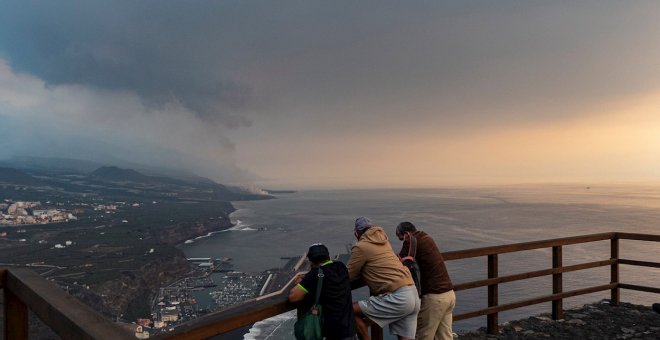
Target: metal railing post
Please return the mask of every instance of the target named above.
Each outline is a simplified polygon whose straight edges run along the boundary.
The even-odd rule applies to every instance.
[[[7,340],[19,340],[28,339],[28,307],[14,294],[6,287],[4,289],[4,311],[5,319],[4,338]]]
[[[492,254],[488,256],[488,278],[494,278],[498,277],[498,254]],[[498,313],[496,312],[487,315],[487,334],[495,334],[499,333],[498,320]],[[488,285],[488,307],[493,307],[498,306],[498,284]]]
[[[615,261],[611,265],[611,283],[616,285],[616,287],[611,289],[611,305],[617,305],[620,303],[619,272],[619,262],[618,264],[619,256],[619,239],[617,234],[611,239],[611,259]]]
[[[557,268],[561,268],[563,266],[562,253],[562,246],[554,246],[552,249],[552,265],[553,269]],[[552,302],[552,316],[553,320],[558,320],[563,319],[563,299],[559,299]],[[563,284],[562,279],[563,273],[555,273],[552,278],[553,286],[553,294],[563,293]]]

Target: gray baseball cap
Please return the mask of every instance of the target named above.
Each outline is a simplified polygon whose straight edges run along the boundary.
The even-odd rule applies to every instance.
[[[362,232],[368,228],[373,226],[373,224],[369,218],[363,216],[356,219],[355,222],[354,230],[357,232]]]

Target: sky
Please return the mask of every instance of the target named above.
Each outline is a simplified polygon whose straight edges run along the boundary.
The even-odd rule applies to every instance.
[[[340,188],[425,187],[542,182],[660,182],[660,1],[470,1],[167,1],[23,1],[5,0],[0,5],[0,160],[17,156],[64,157],[111,163],[130,162],[190,171],[224,183],[253,184],[270,188]]]

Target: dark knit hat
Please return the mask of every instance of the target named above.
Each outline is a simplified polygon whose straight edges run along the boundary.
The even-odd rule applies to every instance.
[[[318,262],[324,260],[329,259],[329,252],[327,247],[321,243],[317,243],[310,246],[307,253],[307,257],[310,261],[314,262]]]

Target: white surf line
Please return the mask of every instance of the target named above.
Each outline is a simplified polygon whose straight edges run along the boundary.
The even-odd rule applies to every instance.
[[[277,330],[278,329],[283,325],[285,321],[283,321],[275,327],[270,333],[270,334],[263,339],[266,340],[272,337],[273,335]]]
[[[215,234],[220,233],[222,233],[232,231],[237,231],[246,230],[244,229],[237,229],[235,228],[243,227],[241,221],[237,219],[237,224],[229,228],[221,230],[215,231],[210,232],[205,235],[203,235],[184,241],[184,244],[189,244],[194,243],[194,241],[210,237]],[[249,225],[244,228],[248,228],[251,226]],[[257,230],[255,229],[249,229],[252,230]]]

